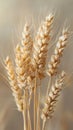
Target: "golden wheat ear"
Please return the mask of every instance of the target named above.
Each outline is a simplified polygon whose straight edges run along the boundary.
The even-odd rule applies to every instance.
[[[43,108],[41,117],[43,121],[47,121],[46,120],[51,118],[53,115],[55,107],[55,105],[57,101],[57,99],[61,91],[64,84],[65,75],[66,75],[64,71],[63,70],[59,77],[60,78],[56,79],[55,83],[52,85],[49,95],[48,94],[47,99],[45,103],[44,108]]]
[[[31,58],[31,53],[33,42],[31,37],[30,30],[29,26],[26,24],[25,23],[24,29],[22,33],[22,36],[21,45],[17,45],[16,48],[16,61],[15,59],[16,65],[16,71],[18,84],[21,89],[24,88],[28,87],[27,86],[27,78],[29,75],[30,70]]]
[[[57,41],[56,47],[54,51],[54,53],[51,57],[51,59],[49,63],[48,64],[48,68],[47,73],[49,76],[53,76],[57,71],[58,64],[60,63],[60,58],[61,58],[66,45],[67,45],[68,35],[68,30],[66,29],[65,28],[62,32],[62,36],[60,36],[58,42]]]
[[[15,50],[16,54],[15,62],[16,64],[16,73],[18,85],[21,89],[24,87],[26,87],[26,77],[25,79],[26,75],[25,73],[26,71],[26,67],[24,67],[24,61],[22,57],[22,54],[21,47],[18,43]],[[25,57],[27,57],[26,54]]]
[[[16,104],[19,111],[22,111],[23,109],[23,105],[22,96],[22,92],[20,88],[18,86],[16,77],[14,67],[10,58],[9,59],[8,55],[5,61],[6,69],[8,74],[9,82],[11,86],[11,89],[13,93],[13,95],[15,99]]]
[[[44,74],[46,62],[47,55],[49,42],[51,35],[50,37],[51,28],[51,24],[52,26],[54,16],[51,14],[47,17],[46,17],[44,22],[42,22],[41,27],[40,25],[39,29],[37,33],[37,37],[36,35],[35,41],[33,53],[33,57],[32,61],[34,66],[35,66],[35,69],[37,67],[38,74],[39,78],[43,78],[44,76]]]

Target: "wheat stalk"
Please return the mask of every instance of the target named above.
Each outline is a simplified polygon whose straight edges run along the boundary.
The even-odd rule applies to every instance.
[[[53,21],[53,15],[51,14],[47,17],[46,18],[44,22],[43,22],[39,28],[38,32],[37,33],[37,37],[36,35],[35,42],[33,52],[33,56],[32,63],[35,69],[35,73],[37,74],[36,78],[38,78],[42,79],[44,77],[45,69],[47,54],[48,50],[48,46],[50,38],[51,25]],[[37,98],[38,100],[38,105],[36,109],[34,111],[35,119],[36,117],[36,112],[37,114],[37,121],[39,121],[37,125],[37,129],[38,128],[38,124],[39,125],[39,129],[40,129],[40,125],[39,122],[40,124],[40,117],[38,116],[39,114],[39,106],[40,108],[39,103],[40,99],[40,95],[39,93],[39,97],[37,97],[36,92],[36,88],[34,88],[34,97],[36,97],[34,101],[37,102]],[[39,88],[41,86],[40,84]],[[34,126],[36,127],[35,124]],[[38,92],[40,93],[40,91]],[[36,130],[36,128],[34,129]],[[34,107],[35,109],[35,106]]]

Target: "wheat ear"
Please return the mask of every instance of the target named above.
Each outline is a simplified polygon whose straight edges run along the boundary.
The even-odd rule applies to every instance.
[[[22,47],[21,46],[22,58],[23,62],[22,69],[24,70],[22,76],[23,82],[23,86],[25,81],[26,81],[26,85],[28,86],[29,94],[30,98],[29,96],[29,103],[30,105],[30,100],[32,93],[32,78],[34,74],[33,75],[33,70],[31,62],[32,56],[33,41],[32,37],[31,36],[30,28],[29,28],[28,24],[25,24],[24,29],[22,33],[22,39],[21,43]],[[25,74],[25,79],[23,79],[24,77]]]
[[[21,89],[26,87],[26,78],[27,74],[25,73],[26,71],[26,67],[24,67],[24,62],[22,58],[21,47],[18,43],[15,50],[16,56],[15,60],[16,66],[16,72],[18,84]]]
[[[21,52],[22,50],[22,55],[25,65],[27,68],[28,75],[30,75],[31,76],[33,72],[31,63],[32,55],[33,42],[33,38],[32,40],[30,29],[28,25],[26,24],[25,23],[24,29],[22,33],[22,39],[21,44],[22,42],[22,47]],[[25,56],[26,54],[26,58]]]
[[[48,63],[48,68],[47,73],[49,76],[53,76],[57,71],[57,67],[60,62],[60,57],[62,56],[63,52],[63,51],[65,48],[67,41],[68,37],[68,33],[67,29],[64,29],[62,33],[62,36],[60,36],[57,44],[56,45],[55,52],[54,50],[54,55],[51,56],[51,60],[49,64]]]
[[[23,103],[22,96],[22,92],[17,83],[17,81],[15,73],[14,67],[10,58],[8,56],[5,61],[7,71],[10,84],[12,87],[11,88],[13,92],[13,95],[15,99],[15,101],[19,111],[23,111]]]
[[[27,78],[29,74],[29,68],[31,67],[29,67],[31,63],[31,55],[32,45],[33,41],[32,43],[32,37],[31,39],[29,27],[27,24],[25,24],[24,29],[22,33],[22,37],[21,46],[19,45],[17,45],[16,50],[16,67],[17,65],[16,69],[17,71],[16,70],[17,73],[19,86],[22,88],[24,87],[24,89],[27,85]]]
[[[44,127],[46,120],[51,118],[54,112],[54,108],[57,101],[57,99],[62,89],[62,87],[64,83],[65,75],[66,75],[64,71],[62,71],[62,72],[58,79],[56,79],[55,84],[52,85],[50,92],[46,100],[45,105],[42,111],[42,116],[41,117],[43,120],[43,124],[44,124],[42,129],[44,129]]]
[[[44,22],[43,22],[39,28],[38,32],[37,33],[37,37],[36,35],[35,41],[33,55],[33,62],[34,66],[36,66],[37,67],[38,75],[40,79],[44,77],[44,73],[45,69],[46,61],[48,49],[48,46],[50,38],[51,26],[53,21],[53,17],[55,17],[51,14],[47,17],[46,18]]]

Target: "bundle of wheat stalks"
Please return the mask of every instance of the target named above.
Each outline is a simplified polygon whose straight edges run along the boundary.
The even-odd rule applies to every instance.
[[[51,29],[54,19],[54,15],[52,14],[51,14],[45,18],[45,19],[41,24],[39,28],[36,36],[34,41],[31,35],[31,31],[28,25],[26,24],[25,23],[24,29],[22,33],[22,39],[20,44],[17,44],[16,48],[15,49],[15,64],[12,63],[12,61],[8,55],[5,61],[5,66],[8,74],[9,82],[11,86],[12,93],[14,97],[18,110],[18,111],[22,112],[24,121],[24,130],[32,130],[32,124],[34,124],[34,130],[45,130],[45,125],[47,120],[50,120],[53,115],[56,102],[60,92],[61,92],[62,88],[64,84],[64,81],[66,77],[66,74],[63,70],[60,75],[58,71],[58,67],[60,62],[60,60],[63,54],[64,48],[66,47],[68,36],[68,31],[67,29],[63,29],[61,36],[59,38],[54,51],[53,55],[52,55],[47,67],[46,69],[46,63],[47,55],[51,37]],[[40,108],[40,92],[41,82],[47,75],[48,77],[48,86],[46,91],[45,100],[44,106],[42,110]],[[34,108],[32,113],[34,118],[33,123],[31,123],[31,121],[30,110],[31,100],[33,105],[32,107]],[[40,119],[42,122],[42,127],[40,124]],[[54,80],[51,79],[55,78],[54,79]]]

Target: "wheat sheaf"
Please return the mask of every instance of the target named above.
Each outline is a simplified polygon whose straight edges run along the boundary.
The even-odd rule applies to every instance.
[[[18,43],[15,49],[15,64],[14,64],[9,56],[6,57],[5,64],[5,68],[6,68],[9,80],[9,82],[11,86],[12,93],[14,97],[18,110],[19,111],[22,113],[24,121],[24,130],[32,130],[34,127],[34,130],[45,130],[46,123],[47,119],[49,121],[53,117],[55,106],[56,103],[64,85],[65,84],[66,72],[65,73],[63,69],[62,72],[58,72],[60,62],[63,54],[66,47],[69,36],[68,34],[69,34],[67,29],[63,29],[61,36],[59,38],[57,43],[53,54],[49,60],[48,58],[48,65],[46,65],[47,54],[48,54],[50,42],[52,35],[51,30],[52,32],[52,27],[54,20],[54,16],[53,14],[49,14],[44,20],[41,24],[34,39],[36,40],[33,40],[31,33],[30,26],[26,23],[23,30],[22,35],[22,39],[19,45]],[[41,100],[40,96],[42,81],[47,75],[48,79],[48,86],[46,92],[44,106],[41,110],[40,108],[40,100]],[[32,115],[34,119],[32,124],[30,111],[31,101],[33,102],[32,105],[33,108]],[[34,126],[31,125],[34,124]]]

